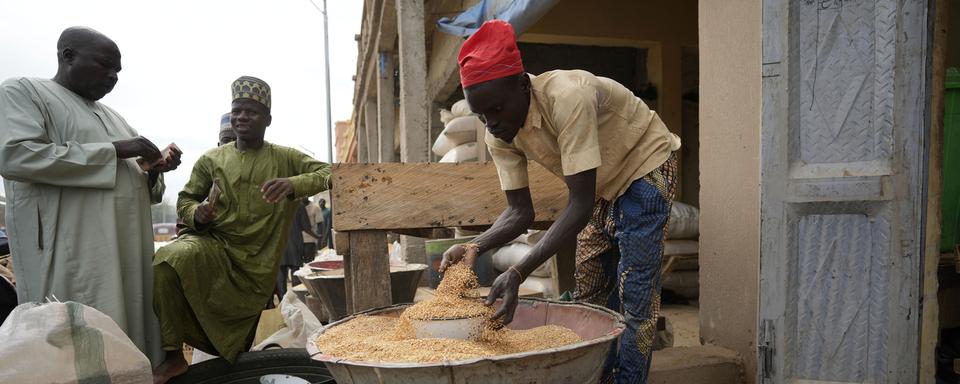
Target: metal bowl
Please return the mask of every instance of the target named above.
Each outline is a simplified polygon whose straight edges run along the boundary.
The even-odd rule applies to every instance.
[[[622,316],[608,309],[588,304],[550,301],[538,299],[520,299],[513,321],[508,328],[520,330],[551,324],[565,326],[577,333],[583,341],[557,348],[490,357],[428,363],[393,363],[347,360],[323,354],[312,341],[307,343],[307,349],[313,359],[323,362],[339,384],[390,383],[420,383],[424,384],[471,383],[550,383],[573,384],[592,383],[600,380],[607,355],[619,338],[625,327]],[[388,307],[366,311],[331,324],[317,331],[309,340],[314,340],[325,331],[348,321],[359,315],[398,316],[410,304],[401,304]]]
[[[443,338],[467,340],[473,340],[481,334],[485,318],[483,315],[478,316],[461,318],[435,319],[424,320],[416,319],[411,319],[411,323],[415,330],[415,334],[418,339],[427,338]]]

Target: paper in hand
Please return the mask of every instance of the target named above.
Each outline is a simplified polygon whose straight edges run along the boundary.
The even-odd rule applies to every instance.
[[[211,206],[215,206],[219,198],[221,191],[218,185],[219,183],[219,178],[215,178],[209,194],[207,200]]]
[[[143,171],[146,172],[152,169],[165,164],[168,162],[173,160],[173,154],[175,153],[179,155],[183,153],[181,149],[174,143],[170,143],[165,149],[161,151],[161,157],[157,160],[153,162],[149,162],[142,158],[138,158],[137,162]]]

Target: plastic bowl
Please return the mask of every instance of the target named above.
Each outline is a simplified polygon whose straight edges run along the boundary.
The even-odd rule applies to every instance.
[[[308,267],[315,272],[322,271],[326,271],[340,269],[344,267],[342,260],[329,260],[325,261],[316,261],[308,263]]]
[[[484,321],[484,315],[472,317],[455,319],[440,319],[426,320],[410,319],[415,330],[415,334],[418,339],[429,338],[443,338],[467,340],[471,340],[476,338],[481,334]]]

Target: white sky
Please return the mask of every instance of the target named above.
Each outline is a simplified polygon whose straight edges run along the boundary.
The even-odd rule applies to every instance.
[[[307,0],[212,0],[194,1],[44,0],[26,1],[2,0],[0,9],[0,80],[20,76],[50,78],[56,73],[56,42],[62,30],[69,26],[82,25],[96,29],[113,39],[120,47],[123,67],[116,88],[101,101],[118,111],[139,133],[162,148],[173,141],[184,151],[183,163],[178,170],[168,173],[165,200],[172,202],[188,178],[195,159],[217,143],[220,116],[230,109],[230,82],[242,75],[256,76],[268,82],[272,88],[273,122],[265,134],[268,141],[302,150],[323,161],[327,161],[327,146],[322,14]],[[328,0],[333,121],[349,119],[351,111],[357,48],[354,37],[360,30],[363,0]],[[323,0],[314,0],[319,8]]]

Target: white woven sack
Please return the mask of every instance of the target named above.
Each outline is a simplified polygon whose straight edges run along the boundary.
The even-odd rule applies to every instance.
[[[519,263],[531,250],[533,246],[523,243],[515,242],[499,248],[491,255],[494,268],[499,271],[507,271],[510,267]],[[543,277],[547,278],[551,277],[551,260],[549,259],[533,271],[529,276]]]
[[[699,236],[699,208],[679,202],[673,202],[669,222],[667,237],[669,239],[697,239]]]
[[[433,144],[432,151],[438,156],[444,157],[447,153],[458,145],[452,141],[446,136],[441,133]]]
[[[445,125],[455,117],[450,110],[445,109],[441,108],[439,111],[440,115],[440,119],[441,123]]]
[[[440,163],[451,163],[471,161],[476,161],[478,157],[477,145],[476,141],[459,145],[449,151],[441,158]]]
[[[438,137],[432,148],[433,152],[439,156],[443,156],[455,147],[469,142],[473,142],[477,141],[477,133],[484,128],[483,124],[475,115],[456,117],[446,124],[444,129]]]
[[[552,279],[548,277],[539,277],[531,275],[521,283],[520,287],[524,289],[529,289],[535,291],[542,292],[544,298],[551,299],[555,298],[560,294],[554,291]]]
[[[447,124],[442,132],[442,134],[446,136],[458,144],[458,145],[464,143],[477,140],[477,133],[483,131],[484,125],[480,119],[474,115],[470,115],[468,116],[456,117]]]
[[[467,116],[473,114],[468,103],[465,99],[462,99],[453,104],[451,108],[451,111],[454,117],[458,117]]]
[[[111,318],[91,307],[75,302],[55,303],[25,303],[16,307],[0,328],[0,340],[4,341],[0,352],[0,383],[98,383],[129,384],[152,383],[151,365],[148,359],[133,343]]]

